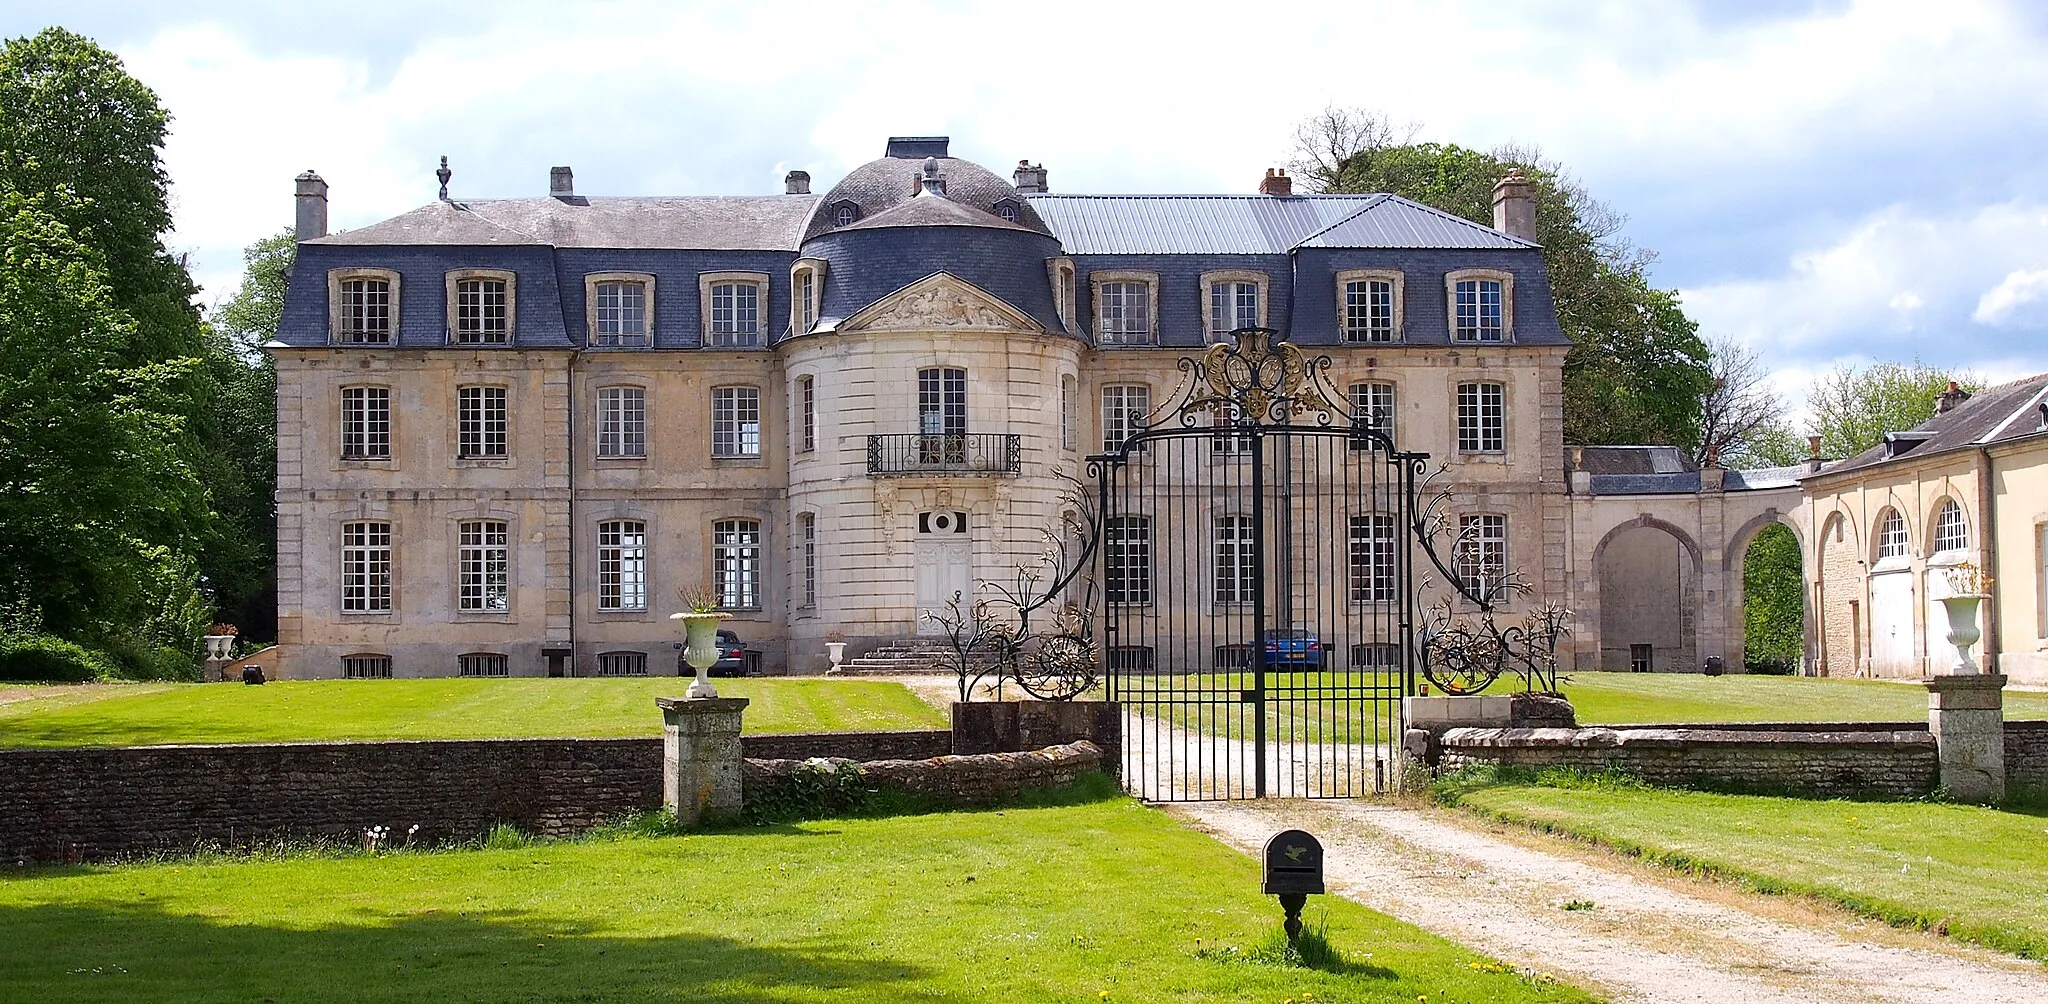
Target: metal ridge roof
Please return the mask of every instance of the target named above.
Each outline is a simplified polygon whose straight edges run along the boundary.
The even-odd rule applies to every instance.
[[[1388,194],[1278,196],[1217,194],[1085,195],[1054,193],[1025,196],[1070,254],[1285,254],[1302,247],[1493,249],[1530,249],[1538,246],[1443,211]]]

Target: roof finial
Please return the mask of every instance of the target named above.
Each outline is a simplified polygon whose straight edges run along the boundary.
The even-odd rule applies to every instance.
[[[442,201],[450,201],[448,186],[452,173],[448,165],[448,158],[445,154],[440,159],[440,165],[436,173],[440,185],[438,198]]]

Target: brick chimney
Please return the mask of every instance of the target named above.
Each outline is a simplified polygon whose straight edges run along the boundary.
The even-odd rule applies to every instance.
[[[1961,389],[1956,381],[1950,381],[1946,389],[1937,396],[1936,415],[1947,414],[1962,403],[1970,399],[1971,394]]]
[[[1291,178],[1286,174],[1284,169],[1277,169],[1269,168],[1261,182],[1258,190],[1260,194],[1281,197],[1291,196]]]
[[[1518,168],[1496,183],[1493,193],[1493,226],[1497,231],[1532,242],[1536,240],[1535,205],[1533,186]]]
[[[296,198],[295,239],[302,241],[326,236],[328,232],[327,196],[328,186],[316,172],[309,169],[296,177]]]
[[[1041,164],[1033,165],[1027,158],[1019,161],[1013,173],[1014,188],[1021,194],[1044,193],[1049,191],[1047,169]]]
[[[1823,463],[1822,448],[1822,437],[1817,435],[1809,435],[1807,439],[1809,450],[1809,458],[1807,462],[1807,468],[1809,472],[1818,472],[1821,468]]]
[[[788,172],[785,178],[785,194],[794,195],[801,195],[810,194],[810,176],[806,171],[797,170]]]
[[[570,166],[555,166],[550,169],[550,196],[557,198],[569,198],[574,196],[573,179],[573,172]]]

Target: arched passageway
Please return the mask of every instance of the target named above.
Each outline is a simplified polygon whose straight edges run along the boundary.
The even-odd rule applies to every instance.
[[[1699,572],[1695,547],[1687,540],[1658,523],[1641,523],[1614,530],[1597,550],[1601,646],[1599,668],[1610,671],[1673,672],[1698,670],[1696,620],[1699,610]]]
[[[1799,672],[1804,646],[1803,564],[1799,540],[1791,527],[1775,522],[1761,528],[1743,550],[1741,583],[1745,667],[1751,672],[1791,674]]]

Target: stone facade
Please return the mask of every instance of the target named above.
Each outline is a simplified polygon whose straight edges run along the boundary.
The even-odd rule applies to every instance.
[[[1832,797],[1913,798],[1934,791],[1939,775],[1935,737],[1925,730],[1842,732],[1727,730],[1712,728],[1658,729],[1576,728],[1500,729],[1450,729],[1439,738],[1440,767],[1450,770],[1482,763],[1536,769],[1557,767],[1593,771],[1616,769],[1655,785]]]

